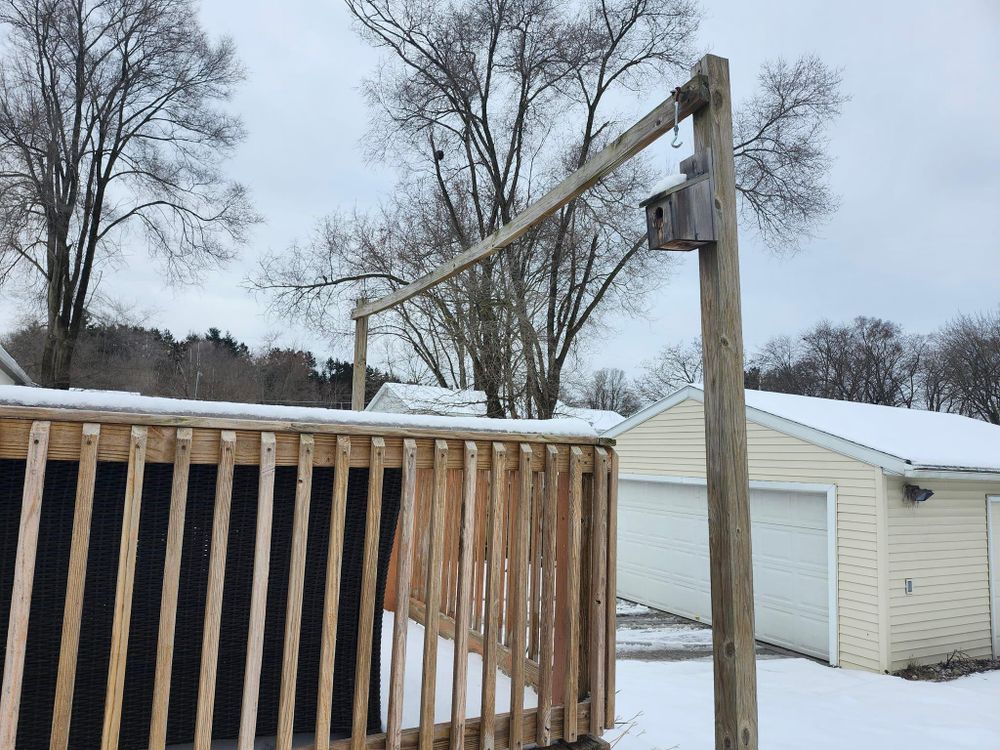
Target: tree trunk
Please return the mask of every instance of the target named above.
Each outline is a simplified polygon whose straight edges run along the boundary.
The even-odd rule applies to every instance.
[[[54,324],[50,323],[43,351],[41,367],[41,385],[51,388],[66,389],[70,388],[70,373],[75,342],[71,340],[68,330],[58,321]]]

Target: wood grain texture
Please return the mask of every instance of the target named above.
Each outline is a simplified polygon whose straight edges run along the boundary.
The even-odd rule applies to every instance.
[[[716,747],[755,750],[758,746],[753,592],[743,362],[743,354],[734,162],[732,151],[732,107],[727,59],[708,54],[697,63],[691,73],[708,79],[709,105],[694,114],[694,150],[710,149],[712,153],[716,242],[699,250],[704,376],[704,397],[715,691],[715,725]]]
[[[544,487],[543,476],[540,472],[537,479],[533,484],[531,510],[531,544],[529,562],[529,572],[530,576],[529,589],[530,594],[529,607],[529,629],[530,637],[528,650],[529,658],[535,661],[540,660],[541,618],[541,610],[542,606],[541,593],[542,565],[541,558],[542,546],[542,529],[544,498]]]
[[[385,445],[381,438],[374,436],[371,440],[371,451],[363,553],[362,576],[358,618],[358,635],[352,718],[352,749],[360,750],[364,747],[367,728],[373,630],[376,598],[376,577],[377,573],[383,485],[384,474],[383,470]]]
[[[394,306],[448,279],[502,249],[526,233],[534,226],[583,193],[673,127],[674,123],[674,97],[671,96],[567,177],[491,235],[420,278],[375,301],[357,305],[352,316],[359,319]],[[707,95],[704,79],[696,75],[692,80],[682,86],[680,92],[680,119],[686,118],[706,103]]]
[[[351,453],[351,439],[342,435],[337,442],[325,585],[324,605],[320,661],[320,671],[316,717],[316,750],[326,750],[330,742],[331,712],[340,594],[340,588],[349,468]]]
[[[579,659],[581,566],[582,472],[581,468],[582,450],[574,445],[571,449],[569,472],[569,485],[567,530],[566,609],[566,634],[565,677],[563,705],[568,713],[569,719],[564,728],[564,739],[569,742],[575,741],[579,735],[575,711],[578,701]]]
[[[44,421],[32,423],[27,442],[27,460],[22,495],[22,501],[10,607],[2,684],[0,691],[0,750],[14,750],[17,730],[34,574],[47,455],[50,424]]]
[[[398,543],[396,557],[398,567],[395,615],[394,621],[386,729],[386,750],[399,750],[402,736],[402,714],[404,694],[407,636],[411,587],[413,575],[415,499],[416,493],[416,447],[414,441],[408,439],[404,444]]]
[[[312,487],[314,440],[312,435],[302,434],[300,438],[299,462],[296,487],[285,623],[277,734],[276,739],[276,750],[291,750],[294,725],[295,701],[302,613],[309,512]]]
[[[78,652],[94,495],[100,429],[100,425],[88,423],[83,425],[75,500],[74,517],[67,577],[66,594],[50,740],[50,750],[66,750],[68,743]]]
[[[119,553],[116,589],[102,736],[102,750],[114,750],[118,747],[132,604],[146,450],[148,432],[146,427],[133,427],[131,433],[131,444],[125,493]]]
[[[476,500],[478,447],[470,440],[465,446],[465,467],[463,472],[458,542],[458,552],[456,626],[454,651],[451,718],[451,750],[463,750],[465,734],[469,639],[472,613],[473,542]]]
[[[605,728],[610,729],[615,728],[616,664],[616,605],[617,582],[616,578],[617,560],[617,521],[619,461],[617,452],[612,449],[609,453],[608,508],[607,588],[606,627],[608,643],[605,672],[606,706]]]
[[[422,750],[428,750],[433,744],[434,715],[439,621],[442,581],[444,514],[447,489],[447,467],[448,447],[446,441],[437,441],[435,448],[435,459],[432,502],[429,519],[429,544],[426,577],[426,604],[428,615],[425,627],[420,708],[420,746]]]
[[[273,506],[275,471],[275,434],[265,432],[260,435],[261,447],[258,492],[258,500],[250,608],[240,725],[237,743],[238,750],[253,750],[255,742],[263,652],[273,515]]]
[[[604,448],[595,448],[593,490],[591,498],[590,555],[591,568],[590,573],[589,640],[591,701],[593,706],[605,707],[605,678],[607,641],[606,626],[607,587],[608,469],[608,456]],[[603,733],[605,718],[601,710],[593,710],[591,716],[590,735],[598,737]]]
[[[367,367],[368,325],[367,315],[355,319],[354,357],[352,375],[352,411],[363,411],[365,407],[366,373]]]
[[[235,456],[236,434],[231,431],[222,431],[220,435],[220,457],[216,483],[206,600],[196,717],[194,750],[211,750],[212,726],[214,709],[222,603],[230,520]]]
[[[192,432],[191,428],[177,428],[175,439],[175,447],[168,526],[164,564],[157,646],[157,653],[149,735],[149,750],[163,750],[166,742],[167,723],[179,586],[191,454]]]
[[[519,461],[518,478],[519,488],[516,508],[511,509],[513,517],[510,550],[511,604],[512,620],[510,648],[512,658],[510,707],[511,719],[511,750],[523,750],[523,721],[526,657],[527,605],[529,513],[532,495],[531,446],[523,443],[519,449]]]
[[[541,747],[548,747],[552,741],[551,718],[553,695],[553,673],[556,590],[556,556],[558,492],[559,482],[556,451],[554,446],[547,446],[542,527],[543,531],[542,554],[543,567],[542,588],[542,613],[539,670],[538,714],[536,742]]]
[[[501,636],[500,627],[500,596],[503,586],[501,563],[503,552],[501,545],[502,535],[502,510],[505,500],[505,475],[506,447],[501,443],[493,443],[491,450],[492,458],[490,480],[490,493],[487,511],[487,563],[486,576],[482,691],[479,745],[482,750],[496,750],[496,721],[495,702],[497,659],[497,652]]]

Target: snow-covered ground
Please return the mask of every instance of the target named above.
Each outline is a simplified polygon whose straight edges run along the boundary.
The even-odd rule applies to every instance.
[[[760,733],[760,747],[769,750],[896,750],[974,750],[1000,749],[1000,672],[979,674],[944,683],[910,682],[897,677],[829,667],[801,657],[757,660]],[[709,659],[685,661],[642,661],[618,658],[616,714],[623,724],[605,736],[617,750],[704,750],[714,746],[712,663]]]

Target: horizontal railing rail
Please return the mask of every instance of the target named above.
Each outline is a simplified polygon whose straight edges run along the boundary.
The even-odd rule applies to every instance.
[[[462,422],[454,428],[297,422],[0,405],[0,490],[12,498],[6,516],[18,530],[0,539],[0,611],[5,638],[0,719],[0,750],[39,747],[63,750],[92,735],[100,748],[161,748],[180,740],[206,750],[216,738],[232,738],[244,750],[269,726],[280,750],[299,747],[305,730],[317,750],[405,747],[500,750],[600,734],[614,719],[614,511],[616,459],[610,446],[593,436],[479,431]],[[388,685],[378,684],[382,608],[393,613]],[[451,682],[450,721],[435,722],[437,682]],[[52,674],[32,670],[44,638],[59,657]],[[405,653],[412,623],[424,626],[421,658]],[[438,673],[440,638],[453,640],[450,674]],[[58,628],[39,626],[44,607],[56,608]],[[498,671],[510,682],[509,696],[497,696]],[[418,721],[407,720],[403,704],[418,704]],[[90,725],[80,705],[101,707]],[[475,674],[468,669],[469,653],[480,655]],[[387,719],[383,728],[378,711],[384,694]]]

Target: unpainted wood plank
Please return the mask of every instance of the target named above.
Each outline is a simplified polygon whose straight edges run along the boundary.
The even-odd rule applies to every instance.
[[[399,750],[402,736],[402,714],[404,695],[406,652],[411,586],[413,575],[414,537],[414,523],[417,475],[416,462],[416,448],[414,440],[405,440],[403,448],[403,460],[398,543],[396,559],[398,568],[397,577],[397,595],[394,620],[386,731],[386,750]]]
[[[527,585],[528,577],[527,564],[530,504],[532,495],[531,446],[523,443],[520,447],[520,464],[518,474],[519,487],[517,505],[513,510],[514,520],[512,525],[511,558],[511,586],[512,632],[510,647],[512,657],[510,710],[511,716],[511,750],[522,750],[523,740],[523,721],[525,678],[527,611]]]
[[[132,427],[120,543],[116,590],[102,735],[102,750],[114,750],[118,747],[130,626],[143,484],[148,431],[146,427]]]
[[[358,636],[352,717],[352,747],[356,750],[364,748],[367,728],[373,630],[375,611],[376,587],[383,484],[384,442],[380,437],[372,437],[371,442],[371,455],[364,540],[361,591],[358,618]]]
[[[505,475],[506,447],[500,443],[494,443],[491,448],[492,458],[490,480],[490,491],[486,522],[487,534],[487,557],[484,630],[484,641],[481,714],[479,745],[482,750],[496,750],[496,723],[495,700],[498,645],[501,637],[500,626],[500,595],[503,585],[501,565],[502,555],[502,510],[505,500]]]
[[[348,436],[340,436],[337,443],[326,572],[320,662],[320,672],[316,716],[316,750],[327,750],[330,742],[331,712],[335,660],[336,653],[341,573],[349,471],[352,443]]]
[[[59,660],[50,736],[50,750],[67,750],[78,653],[93,504],[100,430],[100,424],[85,423],[82,430],[74,513]]]
[[[312,485],[314,446],[313,435],[303,433],[300,437],[299,461],[296,487],[285,623],[281,679],[279,698],[278,727],[276,737],[276,750],[291,750],[294,725],[295,699],[301,626],[306,557],[308,538],[308,523]]]
[[[27,456],[22,495],[22,501],[10,607],[2,684],[0,691],[0,750],[14,750],[18,723],[34,574],[38,543],[40,517],[48,449],[50,422],[40,421],[32,424],[27,439]]]
[[[250,608],[239,733],[237,743],[238,750],[253,750],[255,743],[260,682],[263,659],[263,650],[273,517],[273,505],[276,451],[276,439],[274,433],[265,432],[260,434],[260,462],[258,486],[258,498]]]
[[[472,609],[473,541],[475,518],[478,448],[474,442],[468,441],[465,445],[465,468],[463,474],[458,543],[457,600],[455,620],[456,624],[453,669],[451,728],[451,750],[463,750],[465,734],[469,641]]]
[[[368,327],[367,316],[357,317],[355,327],[354,355],[352,375],[352,411],[363,411],[365,407],[366,375],[367,365]]]
[[[444,508],[447,491],[447,469],[448,449],[447,442],[438,440],[435,447],[436,455],[434,474],[433,499],[429,519],[429,529],[430,537],[428,554],[426,608],[428,613],[425,625],[420,708],[420,750],[429,750],[433,743],[434,711],[436,683],[437,654],[440,611],[443,554]]]
[[[633,126],[495,232],[418,279],[374,301],[358,304],[352,315],[356,320],[399,304],[457,274],[512,243],[540,222],[583,193],[672,128],[675,120],[674,97],[672,96],[660,104]],[[679,93],[680,109],[676,119],[684,119],[705,105],[707,98],[704,80],[696,75],[692,80],[680,87]]]
[[[591,552],[590,593],[589,658],[591,698],[592,705],[598,708],[591,713],[590,735],[599,737],[603,732],[605,720],[605,680],[607,637],[606,629],[607,621],[605,609],[608,605],[606,598],[607,592],[608,470],[608,456],[604,448],[594,448],[595,457],[594,461],[593,488],[591,500]]]
[[[541,562],[542,540],[542,522],[544,495],[543,474],[539,472],[534,483],[532,493],[531,524],[531,545],[529,569],[531,578],[529,587],[530,597],[529,615],[530,627],[529,658],[537,662],[540,658],[541,620],[541,585],[542,569]]]
[[[569,470],[569,486],[566,587],[566,618],[567,628],[563,704],[569,718],[564,729],[564,740],[572,742],[578,738],[578,727],[576,721],[576,708],[578,701],[580,616],[581,603],[580,598],[582,557],[581,552],[582,496],[582,450],[575,445],[571,450]]]
[[[556,448],[547,445],[544,487],[542,559],[543,569],[542,584],[542,614],[540,636],[538,716],[536,742],[540,747],[548,747],[552,742],[551,718],[553,697],[555,616],[556,594],[556,567],[557,515],[559,480]]]
[[[474,572],[473,617],[473,630],[482,633],[484,614],[484,591],[486,560],[486,514],[489,498],[489,472],[477,469],[476,512]]]
[[[616,577],[617,555],[617,519],[619,462],[617,452],[612,449],[609,453],[608,516],[607,593],[607,602],[606,613],[607,621],[606,630],[608,641],[605,672],[606,696],[606,705],[605,728],[612,729],[615,725],[616,663],[616,604],[617,582]]]
[[[222,604],[231,508],[236,437],[234,432],[226,430],[219,433],[220,453],[216,483],[206,600],[196,716],[194,750],[211,750],[216,678],[218,667],[218,650],[221,622]]]
[[[176,620],[179,590],[180,573],[191,456],[192,432],[191,428],[178,428],[174,437],[174,450],[171,494],[164,564],[157,646],[157,652],[149,734],[149,750],[161,750],[165,747]]]
[[[715,194],[712,201],[717,242],[699,249],[704,377],[704,400],[715,699],[715,746],[755,750],[758,746],[754,612],[744,384],[744,362],[738,246],[736,187],[733,148],[732,104],[728,60],[707,54],[692,68],[692,74],[706,77],[709,92],[708,105],[693,118],[694,150],[710,149]]]

